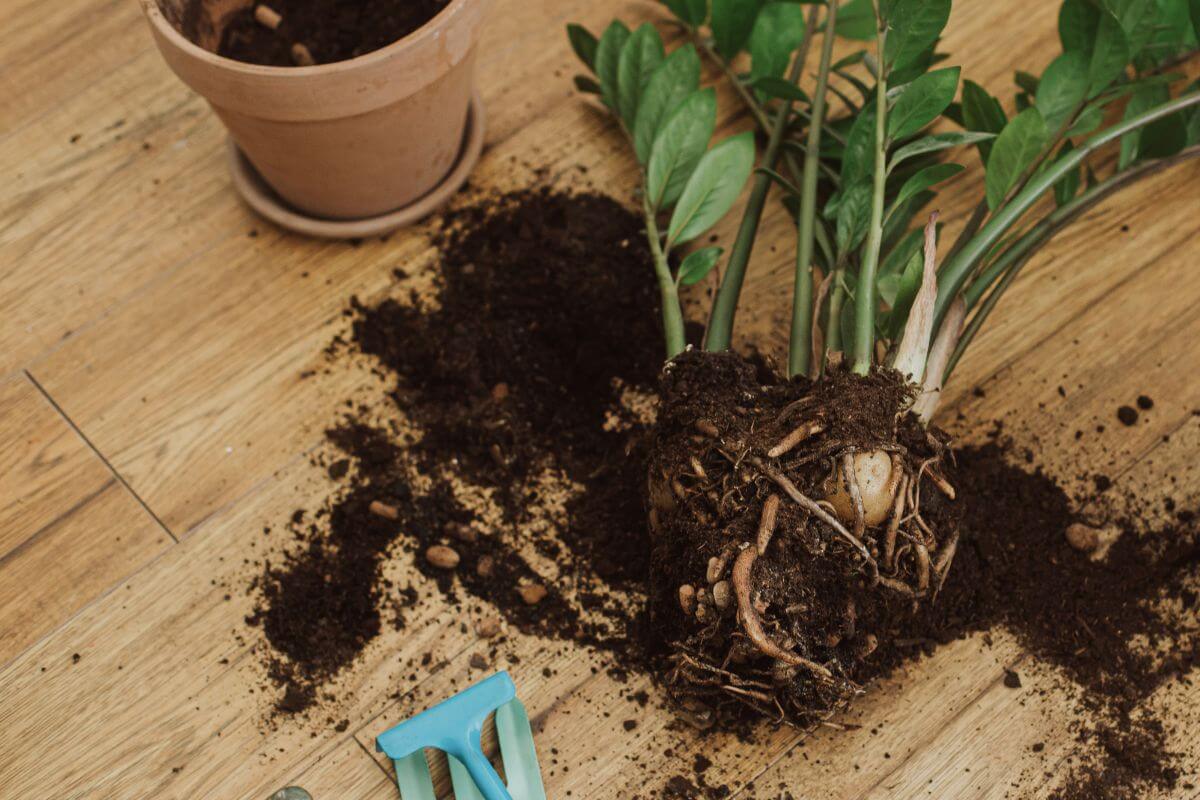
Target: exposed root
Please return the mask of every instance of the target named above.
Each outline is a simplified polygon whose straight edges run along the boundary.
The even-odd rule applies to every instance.
[[[734,564],[732,575],[732,581],[738,605],[738,613],[739,621],[746,635],[764,655],[794,666],[803,667],[824,679],[832,679],[832,673],[821,665],[779,646],[765,633],[761,620],[751,598],[751,573],[758,555],[756,549],[747,546],[739,555]]]
[[[749,457],[749,462],[759,468],[761,472],[777,484],[789,498],[830,527],[855,548],[870,566],[873,575],[877,575],[878,569],[874,560],[861,541],[819,504],[799,491],[795,484],[784,475],[768,466],[756,457]]]
[[[822,432],[824,428],[819,419],[812,419],[802,423],[795,428],[777,444],[768,451],[767,455],[771,458],[778,458],[791,451],[800,444],[813,436]]]
[[[938,595],[957,549],[957,518],[950,452],[943,434],[928,431],[907,411],[917,390],[886,371],[859,378],[834,367],[814,384],[802,379],[777,383],[733,356],[688,352],[671,363],[650,474],[654,543],[651,614],[674,661],[667,681],[670,694],[695,717],[743,708],[793,724],[820,725],[858,693],[860,677],[869,679],[872,664],[895,650],[890,636]]]
[[[905,512],[909,479],[907,475],[903,475],[899,486],[896,492],[893,510],[885,538],[883,560],[885,567],[889,572],[894,571],[894,565],[895,547],[898,531]]]
[[[771,494],[764,503],[756,539],[756,547],[759,555],[764,555],[775,530],[780,502],[778,495]]]
[[[847,487],[853,503],[855,514],[855,528],[854,533],[857,540],[862,540],[866,525],[864,504],[861,489],[858,482],[855,467],[854,452],[847,452],[842,456],[841,463],[842,477]]]

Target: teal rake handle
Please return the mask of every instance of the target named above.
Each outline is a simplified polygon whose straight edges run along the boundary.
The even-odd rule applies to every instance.
[[[544,797],[525,710],[515,699],[515,686],[507,673],[500,672],[376,737],[376,747],[395,762],[398,782],[404,800],[436,800],[424,755],[424,748],[435,748],[447,753],[457,800],[513,800],[513,796],[483,753],[481,743],[482,728],[489,714],[496,711],[498,734],[503,752],[514,749],[509,742],[516,742],[516,749],[532,755],[532,767],[527,758],[515,759],[510,780],[521,785],[520,797]],[[507,751],[505,759],[506,772],[510,771]]]

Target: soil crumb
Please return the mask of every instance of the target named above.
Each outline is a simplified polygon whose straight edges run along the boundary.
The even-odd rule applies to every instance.
[[[346,60],[386,47],[420,28],[448,5],[449,0],[292,0],[271,0],[267,3],[252,3],[234,14],[222,30],[218,53],[223,56],[247,63],[275,66],[297,66],[297,61],[293,49],[294,45],[303,45],[316,63],[323,64]],[[257,18],[256,14],[263,18],[278,22],[274,29]]]

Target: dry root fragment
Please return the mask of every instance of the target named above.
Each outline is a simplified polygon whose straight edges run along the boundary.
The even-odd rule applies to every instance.
[[[259,4],[255,9],[254,14],[255,20],[261,25],[271,30],[277,30],[282,21],[282,16],[275,10],[268,6]]]
[[[713,585],[712,590],[713,601],[715,606],[720,610],[724,610],[728,608],[732,598],[729,581],[722,580]]]
[[[914,551],[916,555],[918,566],[918,593],[923,596],[929,588],[931,571],[931,564],[929,552],[927,546],[922,542],[918,542],[914,544]]]
[[[928,469],[926,474],[937,488],[950,500],[956,500],[956,492],[953,486],[942,476],[933,469]]]
[[[769,458],[777,458],[791,451],[801,443],[824,430],[822,422],[818,419],[813,419],[802,423],[794,429],[778,443],[767,452]]]
[[[371,502],[368,509],[371,514],[394,521],[399,519],[399,511],[396,507],[378,500]]]
[[[426,550],[426,558],[430,564],[439,569],[452,570],[456,568],[459,564],[461,559],[457,551],[447,546],[441,545],[433,545]]]
[[[690,616],[694,614],[696,609],[696,594],[695,590],[691,585],[683,584],[678,588],[678,597],[681,609],[685,614]]]
[[[541,602],[548,594],[548,590],[540,584],[531,583],[520,586],[518,591],[524,603],[528,605],[535,605]]]
[[[764,655],[795,666],[802,666],[817,675],[826,679],[832,679],[832,673],[823,666],[792,652],[785,650],[769,638],[764,630],[760,619],[751,599],[751,571],[758,556],[756,548],[746,547],[739,555],[734,564],[732,575],[732,583],[738,606],[738,619],[746,635]]]
[[[1075,549],[1085,553],[1092,553],[1100,547],[1101,541],[1101,531],[1083,523],[1073,523],[1065,530],[1065,536],[1069,544]]]
[[[316,62],[310,50],[302,43],[294,43],[291,48],[291,54],[294,63],[299,66],[313,66]]]
[[[773,535],[777,522],[777,517],[781,499],[776,495],[770,495],[764,503],[760,519],[756,542],[757,551],[759,555],[765,554],[767,548]]]

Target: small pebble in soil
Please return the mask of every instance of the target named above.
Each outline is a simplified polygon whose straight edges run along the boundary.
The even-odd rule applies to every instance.
[[[426,558],[431,565],[440,569],[449,570],[455,569],[459,564],[461,559],[457,551],[447,546],[441,545],[433,545],[426,550]]]
[[[520,595],[524,603],[528,605],[535,605],[541,602],[547,596],[548,592],[546,588],[539,584],[525,584],[518,589]]]
[[[1016,671],[1009,669],[1005,669],[1003,681],[1004,686],[1011,689],[1018,689],[1022,687],[1022,682],[1020,676]]]
[[[1100,533],[1097,529],[1083,523],[1073,523],[1066,529],[1065,536],[1068,542],[1074,549],[1087,553],[1094,552],[1100,545]]]
[[[1120,422],[1127,426],[1132,426],[1137,423],[1139,416],[1138,411],[1131,406],[1127,405],[1121,405],[1117,411],[1117,417]]]

